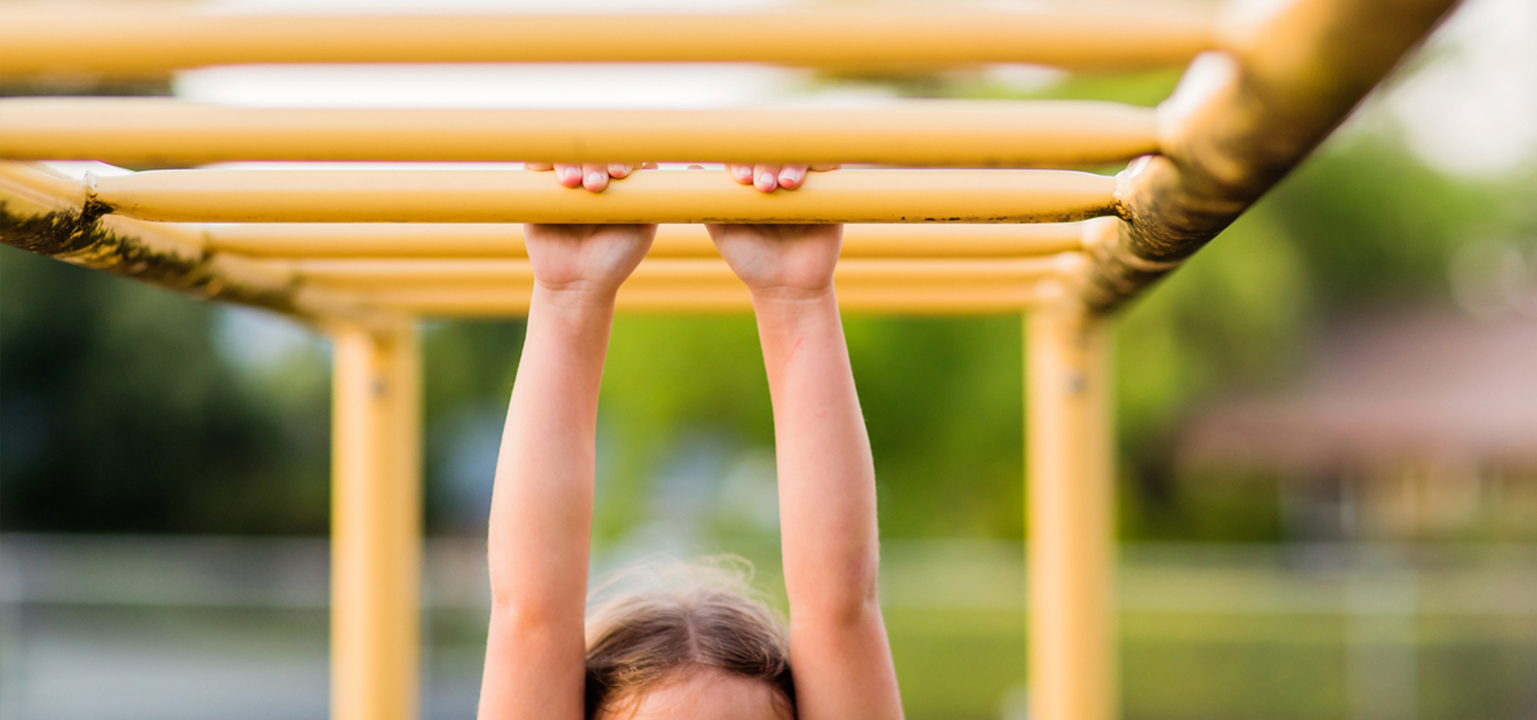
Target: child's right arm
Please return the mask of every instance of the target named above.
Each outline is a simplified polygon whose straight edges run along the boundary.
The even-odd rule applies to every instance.
[[[643,258],[655,233],[655,226],[616,225],[552,226],[529,225],[525,236],[536,279],[528,318],[526,339],[515,383],[497,465],[490,520],[488,552],[493,603],[479,713],[480,720],[580,720],[584,714],[584,616],[593,490],[597,400],[617,288]]]

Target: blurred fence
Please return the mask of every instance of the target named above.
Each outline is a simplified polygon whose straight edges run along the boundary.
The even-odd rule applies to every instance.
[[[1215,545],[1139,544],[1122,551],[1119,619],[1125,711],[1127,718],[1531,719],[1537,709],[1537,545]],[[0,534],[0,719],[13,720],[84,718],[325,718],[327,709],[328,547],[324,539]],[[913,718],[1011,718],[1024,716],[1024,583],[1023,550],[1012,542],[892,541],[883,548],[883,599],[909,714]],[[426,716],[433,718],[472,717],[480,682],[487,591],[482,539],[432,539],[426,553]],[[766,586],[778,575],[769,552],[757,562]]]

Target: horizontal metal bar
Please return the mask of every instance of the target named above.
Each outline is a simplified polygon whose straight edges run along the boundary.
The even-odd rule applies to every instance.
[[[1138,161],[1123,174],[1120,198],[1128,221],[1091,246],[1094,262],[1084,300],[1098,312],[1110,312],[1175,267],[1211,240],[1301,162],[1351,111],[1457,4],[1456,0],[1293,0],[1268,13],[1246,15],[1228,24],[1233,53],[1202,56],[1187,71],[1173,97],[1160,106],[1165,154]]]
[[[0,158],[51,160],[96,160],[130,166],[184,166],[226,161],[528,161],[601,162],[621,161],[858,163],[944,167],[1061,167],[1124,162],[1158,150],[1153,110],[1113,103],[1058,101],[911,101],[870,109],[765,108],[711,111],[581,110],[433,110],[237,108],[195,104],[165,98],[0,98]]]
[[[847,312],[952,315],[1018,313],[1054,296],[1055,285],[1028,284],[978,287],[912,287],[850,286],[837,289],[840,307]],[[532,286],[524,285],[491,289],[437,288],[380,289],[367,294],[367,301],[380,309],[437,317],[516,316],[527,314]],[[751,297],[744,286],[678,287],[626,284],[618,293],[617,308],[631,312],[707,313],[734,313],[751,311]]]
[[[248,223],[240,224],[199,226],[209,250],[265,257],[312,258],[371,257],[378,258],[527,257],[522,224],[428,224],[373,223],[287,224]],[[846,225],[840,254],[844,258],[875,257],[1001,257],[1052,254],[1081,249],[1086,223],[1045,223],[1037,224],[953,225]],[[662,225],[648,257],[715,257],[719,256],[704,227],[697,225]]]
[[[346,288],[413,287],[432,285],[462,286],[484,284],[533,283],[533,266],[528,260],[502,259],[480,259],[344,260],[324,259],[320,260],[273,261],[273,267],[285,270],[301,280]],[[839,285],[893,283],[898,288],[907,283],[952,284],[1017,284],[1031,282],[1069,268],[1054,257],[965,259],[857,259],[841,261],[834,276]],[[633,274],[626,284],[700,287],[740,284],[732,269],[720,258],[647,258]]]
[[[342,15],[220,12],[195,6],[102,4],[83,6],[10,5],[0,26],[0,66],[11,76],[72,73],[122,77],[156,76],[172,70],[211,65],[263,63],[728,62],[855,68],[1018,63],[1093,68],[1181,64],[1215,44],[1212,14],[1205,8],[1184,3],[1144,3],[1026,12],[950,9],[853,8],[700,15]]]
[[[90,179],[93,201],[115,213],[142,219],[178,222],[325,222],[750,223],[1063,222],[1115,214],[1115,178],[1072,171],[1036,170],[925,171],[853,170],[814,174],[800,191],[765,194],[737,184],[721,171],[644,171],[614,183],[601,194],[560,187],[548,173],[517,171],[317,171],[166,170]]]
[[[23,250],[183,292],[199,299],[218,299],[274,310],[309,319],[344,319],[372,326],[381,320],[325,290],[299,287],[292,273],[249,258],[207,252],[201,234],[189,228],[150,223],[102,214],[101,209],[91,204],[79,182],[26,163],[0,162],[0,242]]]

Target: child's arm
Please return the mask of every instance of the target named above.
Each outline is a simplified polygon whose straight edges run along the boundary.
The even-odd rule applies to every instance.
[[[791,624],[790,644],[799,715],[802,720],[902,717],[898,688],[877,597],[878,547],[873,463],[851,371],[832,281],[841,238],[841,225],[758,225],[710,227],[721,253],[752,291],[773,405],[785,579],[790,602]]]
[[[580,720],[584,713],[584,613],[592,506],[597,400],[617,288],[643,258],[655,233],[655,226],[529,226],[525,236],[536,279],[528,318],[527,331],[497,465],[490,520],[488,551],[493,604],[479,713],[480,720]]]

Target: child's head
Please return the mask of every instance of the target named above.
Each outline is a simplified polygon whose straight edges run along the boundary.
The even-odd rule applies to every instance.
[[[794,695],[785,629],[775,613],[753,594],[743,573],[718,564],[694,566],[674,562],[664,565],[653,563],[625,572],[599,590],[610,598],[591,609],[587,620],[586,687],[587,718],[648,720],[675,717],[746,717],[768,720],[789,720],[795,716]]]

